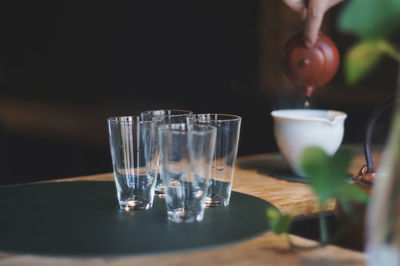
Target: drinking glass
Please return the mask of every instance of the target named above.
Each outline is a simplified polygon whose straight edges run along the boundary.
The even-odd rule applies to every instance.
[[[140,113],[140,116],[146,119],[156,118],[160,119],[158,121],[159,126],[161,124],[185,123],[186,123],[186,116],[193,114],[193,112],[188,110],[170,109],[161,109],[159,110],[155,110],[145,111]],[[155,192],[161,196],[164,194],[164,187],[163,185],[158,171],[156,187]]]
[[[161,110],[156,110],[144,111],[140,113],[140,116],[147,118],[152,117],[161,117],[163,121],[162,123],[164,124],[181,123],[186,123],[186,116],[194,114],[193,113],[193,112],[188,110],[170,109],[159,109]]]
[[[201,221],[204,215],[205,199],[211,174],[212,162],[215,146],[216,129],[211,126],[189,126],[181,122],[181,124],[174,124],[162,125],[158,128],[160,149],[160,164],[161,176],[164,186],[165,199],[168,219],[173,222],[190,222]]]
[[[110,148],[111,152],[113,167],[119,207],[124,210],[137,209],[148,209],[152,207],[158,167],[159,161],[159,150],[157,130],[157,120],[153,119],[146,120],[145,118],[137,116],[125,116],[123,117],[114,117],[107,119],[108,124]]]
[[[213,161],[212,174],[206,200],[206,206],[210,207],[221,206],[227,206],[229,205],[237,155],[241,122],[241,117],[236,115],[222,114],[198,114],[186,117],[188,125],[208,125],[216,127],[217,131],[215,153]]]

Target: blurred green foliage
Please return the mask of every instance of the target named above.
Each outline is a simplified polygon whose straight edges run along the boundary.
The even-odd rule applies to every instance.
[[[350,85],[354,84],[371,71],[378,63],[381,58],[385,55],[389,56],[397,60],[400,60],[400,54],[397,54],[395,47],[388,42],[379,38],[378,40],[368,40],[362,41],[358,43],[349,50],[346,56],[344,64],[345,74],[346,72],[347,81]]]
[[[353,33],[365,40],[386,38],[396,33],[400,30],[400,0],[348,0],[341,13],[338,21],[338,25],[340,29],[346,32]]]
[[[400,0],[348,0],[343,9],[338,19],[338,28],[345,32],[354,34],[361,40],[351,48],[347,53],[345,59],[345,74],[347,81],[350,85],[354,84],[360,80],[372,70],[379,62],[382,57],[386,55],[400,61],[400,55],[396,50],[395,46],[389,43],[388,39],[396,34],[400,33]]]
[[[314,194],[318,197],[321,208],[320,218],[321,238],[321,243],[327,243],[328,239],[327,234],[328,230],[324,216],[324,206],[329,200],[336,199],[345,207],[344,210],[347,214],[352,215],[351,203],[365,203],[369,200],[366,192],[356,185],[350,182],[348,178],[348,169],[352,159],[352,154],[347,150],[341,149],[333,155],[328,155],[325,151],[318,147],[309,147],[304,151],[302,159],[302,168],[306,175]],[[269,207],[266,212],[267,220],[272,231],[277,234],[287,233],[289,231],[292,219],[290,216],[281,214],[276,208]]]
[[[287,233],[289,230],[291,222],[291,217],[288,215],[284,215],[277,209],[273,207],[268,207],[266,211],[266,214],[270,229],[276,234],[278,234]]]
[[[305,150],[302,159],[302,169],[307,174],[310,185],[320,201],[321,205],[326,204],[328,200],[335,198],[341,201],[350,202],[356,202],[363,203],[367,201],[368,195],[358,186],[349,182],[347,171],[351,162],[352,156],[349,150],[341,149],[332,156],[328,155],[325,151],[318,147],[310,147]]]

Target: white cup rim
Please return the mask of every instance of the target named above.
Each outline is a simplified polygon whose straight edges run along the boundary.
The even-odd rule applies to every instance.
[[[271,112],[271,116],[275,119],[283,120],[296,121],[328,121],[332,122],[338,119],[346,119],[348,115],[344,112],[335,110],[323,109],[278,109],[280,110],[275,110]]]

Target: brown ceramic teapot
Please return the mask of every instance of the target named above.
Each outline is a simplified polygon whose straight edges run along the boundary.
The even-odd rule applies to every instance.
[[[295,84],[305,90],[305,94],[307,98],[311,97],[314,90],[327,84],[333,77],[337,71],[339,64],[339,53],[337,48],[333,41],[323,33],[319,33],[319,35],[314,46],[310,48],[304,47],[303,33],[301,32],[290,39],[283,48],[283,52],[281,58],[281,64],[284,74]]]

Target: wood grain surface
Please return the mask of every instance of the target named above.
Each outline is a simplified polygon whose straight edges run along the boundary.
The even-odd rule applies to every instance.
[[[86,258],[52,257],[20,254],[0,253],[0,265],[4,266],[19,265],[39,265],[43,266],[50,265],[353,265],[365,265],[365,257],[363,253],[349,250],[334,246],[320,246],[314,241],[291,235],[290,236],[295,244],[295,248],[291,250],[285,237],[276,235],[272,233],[267,233],[253,239],[222,247],[193,252],[172,253],[167,255],[153,255],[129,257],[105,258]],[[281,170],[284,165],[282,158],[276,154],[260,154],[239,158],[233,185],[233,190],[261,198],[275,205],[284,213],[294,216],[306,216],[315,214],[319,212],[319,207],[316,202],[316,198],[312,193],[307,184],[288,181],[271,176],[268,172],[270,168],[264,165],[274,165]],[[102,181],[114,179],[112,173],[58,180],[52,182],[62,182],[82,180]],[[357,155],[353,161],[350,170],[353,174],[357,173],[364,162],[362,155]],[[335,202],[331,202],[326,209],[331,210],[335,209]]]

